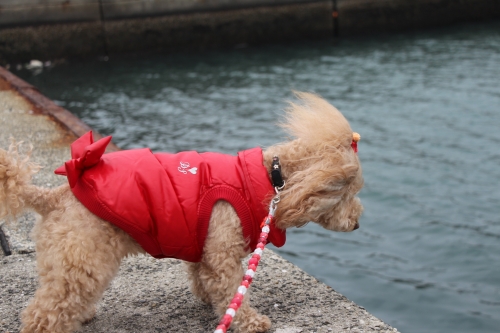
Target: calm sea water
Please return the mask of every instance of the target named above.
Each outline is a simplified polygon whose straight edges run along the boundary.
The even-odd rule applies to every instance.
[[[115,142],[123,148],[150,147],[155,151],[206,150],[230,153],[258,145],[266,146],[281,140],[284,135],[274,125],[294,90],[313,91],[322,95],[342,111],[362,138],[359,155],[362,160],[366,185],[361,194],[365,209],[359,230],[349,234],[331,233],[311,224],[302,229],[290,230],[288,243],[279,253],[403,332],[500,332],[500,21],[421,32],[345,40],[334,43],[328,41],[232,50],[206,53],[112,59],[108,61],[70,62],[35,75],[22,71],[18,73],[50,97],[76,114],[101,133],[113,135]]]

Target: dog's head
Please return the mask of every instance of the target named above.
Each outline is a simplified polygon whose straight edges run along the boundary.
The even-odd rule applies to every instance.
[[[269,147],[264,154],[266,163],[269,169],[273,155],[278,155],[281,161],[283,176],[287,183],[281,194],[281,200],[276,211],[277,226],[282,229],[290,227],[304,225],[310,221],[315,222],[327,229],[337,231],[352,231],[359,227],[358,220],[363,210],[361,203],[357,195],[363,185],[362,171],[358,157],[351,145],[353,138],[353,133],[347,121],[339,111],[327,102],[316,95],[308,93],[297,93],[300,103],[291,103],[286,113],[285,121],[282,126],[293,138],[288,142]]]

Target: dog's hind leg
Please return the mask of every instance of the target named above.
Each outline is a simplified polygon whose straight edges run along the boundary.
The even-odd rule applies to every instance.
[[[211,304],[210,296],[206,290],[200,278],[200,271],[201,263],[197,263],[185,262],[187,269],[188,276],[191,283],[191,292],[198,298],[205,303]]]
[[[242,233],[240,221],[234,209],[226,202],[219,201],[213,208],[208,234],[204,249],[204,254],[198,269],[199,281],[204,291],[208,293],[212,304],[219,316],[224,315],[228,306],[241,282],[244,273],[241,260],[246,256],[245,243]],[[236,332],[247,333],[266,332],[270,328],[271,323],[268,317],[257,313],[249,304],[249,295],[246,295],[244,300],[233,321],[232,329]]]
[[[36,242],[37,264],[40,278],[39,287],[34,297],[22,315],[22,333],[68,333],[78,329],[82,322],[89,320],[96,302],[100,299],[105,289],[118,271],[120,263],[123,257],[132,252],[135,244],[127,234],[88,212],[73,196],[63,198],[65,202],[60,209],[52,212],[36,224],[33,233]]]

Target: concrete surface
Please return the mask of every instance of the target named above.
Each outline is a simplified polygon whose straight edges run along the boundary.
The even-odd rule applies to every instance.
[[[82,332],[112,333],[187,332],[194,333],[213,332],[219,319],[213,313],[210,307],[195,299],[189,291],[185,272],[180,261],[171,259],[158,260],[147,256],[139,256],[125,260],[117,277],[112,283],[99,304],[96,317],[83,327]],[[378,332],[393,332],[397,331],[332,289],[309,275],[271,251],[266,249],[250,290],[253,304],[260,312],[269,316],[274,324],[269,332],[281,333]],[[13,89],[16,84],[9,83],[0,74],[0,147],[7,147],[11,136],[33,145],[32,160],[44,166],[34,179],[35,183],[42,186],[53,187],[65,182],[66,178],[54,175],[52,171],[70,156],[68,146],[76,136],[46,113],[42,115],[28,100]],[[3,225],[11,245],[13,254],[9,256],[0,255],[0,333],[18,332],[20,325],[19,315],[35,292],[37,284],[34,245],[28,234],[36,218],[32,213]]]

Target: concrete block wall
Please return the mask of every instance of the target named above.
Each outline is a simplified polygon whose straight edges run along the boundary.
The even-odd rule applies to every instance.
[[[73,22],[96,21],[100,20],[99,0],[0,0],[0,27],[35,25],[58,22]]]
[[[321,2],[317,0],[102,0],[103,16],[106,19],[117,19],[146,16],[153,16],[183,13],[198,12],[207,12],[233,9],[250,8],[262,6],[281,6],[293,4]]]
[[[27,25],[37,25],[51,23],[83,22],[138,17],[145,17],[194,12],[202,12],[263,6],[277,6],[297,3],[318,2],[318,0],[0,0],[0,27],[7,27]]]
[[[27,62],[32,59],[44,60],[77,57],[102,56],[131,52],[184,50],[220,47],[231,47],[235,45],[279,42],[291,40],[327,38],[334,35],[345,36],[377,32],[428,27],[468,21],[500,18],[500,0],[0,0],[0,64]]]
[[[429,27],[442,26],[460,22],[467,22],[500,18],[500,0],[338,0],[340,33],[344,36],[361,34],[370,31],[389,31],[411,29],[417,29]]]
[[[328,36],[331,32],[331,1],[325,0],[292,1],[286,0],[107,0],[88,0],[87,5],[93,5],[94,10],[83,11],[83,0],[67,0],[65,7],[61,5],[61,0],[20,0],[40,4],[30,9],[13,0],[7,0],[11,6],[3,6],[0,10],[0,64],[26,62],[32,59],[45,60],[72,57],[102,56],[128,52],[200,49],[218,47],[229,47],[240,44],[266,43],[293,39],[320,38]],[[27,14],[16,25],[12,25],[13,20],[8,17],[15,14],[20,17],[24,7]],[[71,16],[78,8],[82,9],[80,17]],[[35,13],[41,6],[46,14],[42,15]]]

